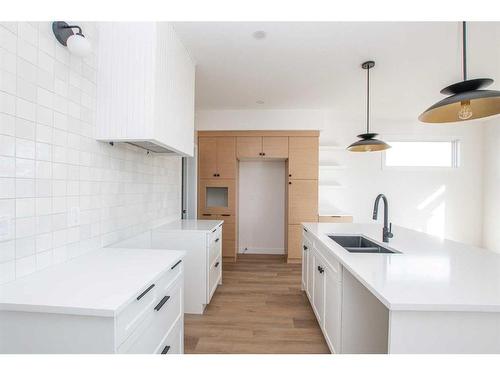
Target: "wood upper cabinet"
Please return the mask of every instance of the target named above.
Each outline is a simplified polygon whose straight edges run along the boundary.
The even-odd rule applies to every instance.
[[[242,136],[237,138],[237,156],[239,159],[250,158],[279,158],[284,159],[288,158],[288,136],[266,136],[262,137],[258,136]]]
[[[216,149],[217,161],[217,178],[232,179],[236,178],[236,137],[217,137],[217,145]]]
[[[255,137],[251,136],[247,137],[246,136],[242,137],[237,137],[237,156],[239,159],[244,158],[257,158],[261,157],[262,151],[262,137]]]
[[[220,178],[223,179],[236,179],[236,142],[235,137],[200,137],[198,141],[199,178],[204,179]]]
[[[318,179],[319,159],[319,137],[289,137],[289,177],[292,179]]]
[[[288,137],[269,136],[271,137],[263,137],[262,142],[262,147],[263,153],[265,158],[288,158],[289,152],[289,142]]]
[[[288,187],[288,224],[299,224],[302,222],[318,222],[318,185],[317,180],[290,180]]]
[[[217,172],[217,138],[213,137],[201,137],[198,141],[198,150],[199,172],[199,178],[205,179],[214,178]]]

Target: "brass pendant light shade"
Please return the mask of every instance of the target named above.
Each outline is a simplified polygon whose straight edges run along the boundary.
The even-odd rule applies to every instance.
[[[387,149],[391,147],[386,143],[380,140],[375,138],[379,134],[375,133],[370,133],[369,127],[370,113],[370,87],[369,70],[375,66],[375,61],[367,61],[360,66],[367,71],[367,132],[356,136],[361,139],[357,141],[347,147],[347,150],[353,152],[365,152],[382,151]]]
[[[462,30],[463,34],[463,81],[451,85],[441,90],[442,94],[450,96],[438,102],[430,107],[419,116],[419,120],[425,123],[452,123],[482,118],[500,114],[500,91],[492,90],[481,90],[493,83],[493,79],[485,78],[467,80],[466,41],[466,22],[462,22],[463,26]]]

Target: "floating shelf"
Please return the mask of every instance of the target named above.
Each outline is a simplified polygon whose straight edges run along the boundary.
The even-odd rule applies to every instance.
[[[342,146],[334,145],[328,146],[330,145],[320,145],[319,148],[320,151],[346,151],[346,148]]]

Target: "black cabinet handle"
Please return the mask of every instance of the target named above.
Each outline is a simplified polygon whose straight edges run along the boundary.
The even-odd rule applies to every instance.
[[[323,268],[320,266],[317,267],[317,268],[320,274],[322,274],[324,272],[324,268]]]
[[[292,174],[289,174],[289,177],[292,177]]]
[[[229,217],[232,215],[228,214],[222,214],[221,216]]]
[[[308,250],[308,247],[304,245],[303,244],[303,249],[304,251]]]
[[[219,238],[217,238],[215,241],[216,242],[217,242],[221,239]]]
[[[160,311],[160,310],[163,306],[170,298],[170,296],[164,296],[159,303],[155,306],[154,310],[159,311]]]
[[[215,268],[219,266],[219,262],[216,262],[214,266]]]
[[[290,180],[289,182],[290,186],[292,183]]]
[[[307,232],[309,231],[305,228],[302,229],[306,232]]]
[[[136,298],[136,300],[140,300],[143,297],[153,288],[154,288],[155,284],[153,284],[151,285]]]
[[[172,266],[171,269],[172,270],[178,266],[182,261],[183,260],[180,260]]]
[[[216,228],[212,230],[212,234],[213,233],[218,229]]]
[[[204,216],[211,216],[213,214],[201,214]]]
[[[213,177],[216,177],[217,175],[218,174],[213,174]]]
[[[168,345],[162,350],[161,354],[167,354],[170,349],[170,346]]]

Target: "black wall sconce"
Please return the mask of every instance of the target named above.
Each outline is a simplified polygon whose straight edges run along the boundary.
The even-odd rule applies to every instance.
[[[81,27],[76,25],[69,25],[63,21],[57,21],[52,23],[52,29],[56,38],[62,45],[67,46],[70,52],[78,56],[83,57],[87,56],[91,51],[91,45],[89,41],[85,37],[82,32]],[[78,29],[77,33],[73,33],[73,29]]]

